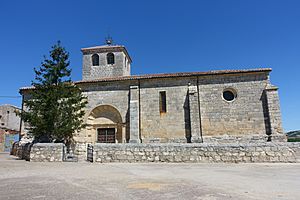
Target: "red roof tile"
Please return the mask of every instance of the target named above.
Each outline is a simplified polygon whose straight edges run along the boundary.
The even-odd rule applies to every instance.
[[[173,73],[153,74],[138,75],[128,76],[111,77],[98,79],[77,81],[74,83],[85,83],[104,82],[116,81],[125,80],[138,80],[145,79],[160,78],[179,77],[198,76],[213,75],[232,74],[244,73],[263,72],[269,72],[273,70],[270,68],[259,68],[257,69],[235,70],[218,70],[203,72],[185,72]]]
[[[173,73],[153,74],[138,75],[128,76],[110,77],[98,79],[76,81],[73,83],[78,84],[90,83],[105,82],[121,81],[126,80],[141,80],[145,79],[164,78],[180,77],[199,76],[219,75],[232,74],[248,73],[265,72],[269,72],[273,70],[270,68],[256,68],[258,69],[253,69],[233,70],[218,70],[203,72],[185,72]],[[20,91],[33,89],[33,87],[23,87],[19,89],[21,90]]]

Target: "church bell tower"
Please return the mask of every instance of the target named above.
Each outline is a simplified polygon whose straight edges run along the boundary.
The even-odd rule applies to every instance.
[[[111,37],[107,37],[105,45],[85,48],[81,49],[83,55],[82,80],[88,80],[108,78],[124,76],[130,76],[130,66],[132,61],[125,47],[121,45],[114,45]]]

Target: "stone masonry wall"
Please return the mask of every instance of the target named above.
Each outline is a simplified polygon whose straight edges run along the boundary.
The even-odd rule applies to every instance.
[[[273,92],[269,92],[268,101],[264,101],[262,98],[267,85],[269,85],[268,72],[258,72],[254,73],[200,76],[179,77],[167,78],[156,78],[136,80],[127,80],[87,83],[78,83],[78,86],[83,90],[83,94],[88,97],[88,103],[86,110],[85,123],[89,119],[96,122],[77,133],[74,138],[77,143],[95,143],[97,139],[97,129],[106,124],[118,127],[118,132],[122,133],[122,139],[116,142],[130,142],[130,124],[136,124],[138,135],[142,143],[182,143],[204,141],[210,138],[221,141],[223,135],[226,140],[227,135],[234,137],[244,137],[260,135],[264,142],[268,132],[268,116],[273,117],[269,120],[276,134],[281,126],[280,111],[278,105],[278,96]],[[102,123],[101,119],[95,119],[92,113],[95,108],[105,105],[115,108],[122,118],[119,122],[105,117],[112,122]],[[138,99],[135,105],[139,116],[131,119],[130,110],[130,87],[137,86]],[[231,88],[235,90],[237,94],[236,99],[231,102],[225,101],[222,96],[223,92],[226,88]],[[166,112],[161,114],[159,106],[159,93],[162,91],[166,92]],[[270,102],[273,104],[268,107],[266,102]],[[266,106],[271,113],[268,115]],[[129,120],[139,120],[133,123]],[[24,99],[29,98],[24,94]]]
[[[214,162],[244,163],[257,162],[300,162],[300,143],[269,143],[247,144],[228,144],[224,145],[212,144],[198,144],[193,144],[95,144],[93,156],[95,162],[105,163],[112,162],[186,162],[191,163]]]
[[[189,85],[197,85],[197,77],[185,77],[183,78],[167,78],[144,80],[140,80],[140,119],[141,137],[142,143],[160,143],[175,142],[186,143],[191,136],[190,125],[189,99],[188,92]],[[166,92],[166,113],[160,113],[159,92],[164,91]],[[197,105],[191,109],[198,109]]]
[[[129,94],[130,82],[126,81],[117,83],[111,82],[90,84],[86,85],[86,84],[79,85],[83,91],[83,93],[88,99],[88,104],[85,110],[86,114],[85,119],[85,123],[87,123],[87,120],[90,116],[91,112],[99,106],[104,105],[108,105],[113,107],[117,109],[121,116],[123,123],[128,126],[129,122],[127,118],[129,115],[128,111],[129,109]],[[92,127],[88,127],[75,134],[75,138],[76,142],[83,143],[92,143],[96,142],[97,129],[100,126],[96,126]]]
[[[266,135],[266,129],[262,97],[265,88],[268,83],[268,73],[254,73],[256,74],[233,75],[199,77],[200,108],[201,112],[202,136],[231,135],[244,135],[242,136],[257,134]],[[230,102],[223,99],[223,91],[228,88],[235,90],[237,95],[236,99]]]
[[[122,52],[114,52],[115,60],[115,64],[107,64],[107,60],[106,58],[107,52],[103,53],[98,53],[99,57],[99,66],[92,66],[92,57],[91,59],[92,54],[84,54],[83,57],[83,67],[82,72],[83,80],[87,80],[103,78],[110,77],[125,76],[130,75],[129,66],[125,65],[125,54]]]
[[[89,144],[85,143],[76,143],[75,149],[74,153],[75,151],[75,154],[77,157],[79,161],[85,161],[87,156],[87,145]]]
[[[203,138],[203,142],[206,143],[222,144],[235,143],[256,143],[272,141],[273,142],[287,142],[287,138],[285,134],[274,134],[270,135],[254,134],[252,135],[229,135],[209,136],[204,136]]]
[[[268,117],[269,127],[269,134],[282,134],[283,132],[281,116],[279,99],[278,94],[278,88],[274,86],[268,86],[265,91],[266,105],[267,108],[265,109],[268,111],[268,115],[265,117]]]
[[[262,101],[262,96],[268,83],[269,85],[268,73],[263,72],[250,74],[205,76],[191,77],[165,78],[146,80],[140,80],[140,102],[141,138],[143,143],[188,142],[190,137],[192,142],[201,141],[198,135],[200,133],[202,137],[228,135],[237,136],[239,135],[244,136],[257,135],[266,136],[267,131],[265,121],[264,101]],[[167,113],[159,113],[159,91],[166,91]],[[223,91],[229,88],[235,90],[237,96],[235,101],[229,102],[223,99]],[[192,96],[189,88],[194,90]],[[199,129],[196,125],[200,125],[200,131]]]
[[[64,151],[65,145],[61,143],[36,143],[31,147],[30,156],[30,161],[35,162],[61,162],[63,161]]]

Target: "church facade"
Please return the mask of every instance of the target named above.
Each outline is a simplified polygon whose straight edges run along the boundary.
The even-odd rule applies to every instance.
[[[281,115],[279,106],[278,89],[270,83],[269,75],[272,69],[267,68],[240,70],[227,70],[203,72],[131,75],[131,59],[125,47],[120,45],[107,44],[107,45],[85,48],[81,49],[83,55],[82,80],[75,82],[82,90],[88,101],[84,120],[87,127],[74,135],[75,141],[79,144],[110,143],[173,143],[226,142],[268,140],[279,140],[284,138],[281,121]],[[27,87],[20,90],[24,98],[28,98]]]

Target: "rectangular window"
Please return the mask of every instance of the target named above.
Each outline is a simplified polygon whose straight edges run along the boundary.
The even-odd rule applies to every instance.
[[[159,99],[160,109],[160,113],[165,113],[167,112],[166,97],[166,93],[165,91],[161,91],[160,93],[159,91]]]

